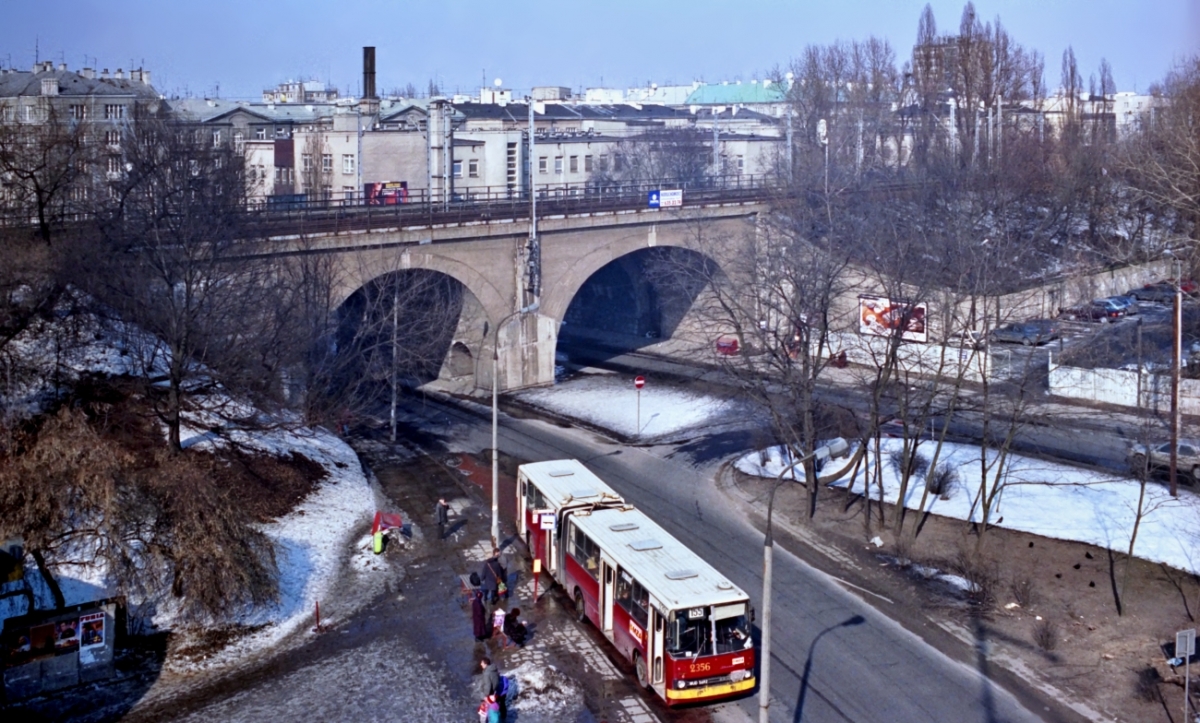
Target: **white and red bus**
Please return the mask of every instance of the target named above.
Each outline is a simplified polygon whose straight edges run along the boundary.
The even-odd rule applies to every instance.
[[[524,540],[532,558],[541,560],[545,569],[552,573],[558,569],[560,562],[557,546],[554,541],[554,530],[559,529],[564,514],[572,510],[624,505],[623,499],[598,477],[577,460],[555,460],[525,464],[519,467],[516,491],[516,521],[518,535]]]
[[[751,611],[748,595],[643,513],[628,505],[616,507],[576,508],[562,514],[555,535],[559,565],[551,574],[574,601],[578,620],[590,620],[624,657],[632,661],[640,684],[657,692],[669,705],[720,700],[753,689],[755,653],[750,632]]]

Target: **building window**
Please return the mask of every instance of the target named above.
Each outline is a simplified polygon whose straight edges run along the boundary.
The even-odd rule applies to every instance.
[[[587,173],[591,173],[593,170],[593,156],[589,154],[584,156],[584,171]]]
[[[109,104],[104,106],[104,116],[105,120],[119,120],[124,118],[125,107],[123,105]]]
[[[554,173],[557,175],[561,175],[563,172],[563,156],[556,156],[554,159]]]
[[[302,170],[305,172],[311,172],[313,169],[313,161],[312,154],[304,153],[301,158],[302,162]]]
[[[233,137],[235,150],[239,153],[244,152],[244,135],[242,131],[235,131]]]
[[[452,174],[454,178],[463,178],[463,162],[460,160],[454,160],[452,164]]]
[[[287,130],[285,127],[277,127],[275,130],[275,137],[278,138],[283,139],[288,137]]]
[[[332,154],[322,154],[321,159],[321,169],[323,173],[332,173],[333,163],[332,158]]]
[[[213,147],[215,148],[220,146],[221,140],[221,130],[215,130],[212,135]]]
[[[87,105],[70,105],[70,115],[73,120],[79,121],[86,120],[87,116]]]
[[[120,158],[116,156],[109,156],[107,159],[107,172],[110,174],[120,174]]]
[[[344,200],[353,200],[355,197],[355,190],[356,190],[354,186],[343,186],[342,188],[343,196]]]
[[[608,154],[600,154],[598,160],[598,170],[602,172],[607,171],[608,165]]]
[[[547,167],[548,159],[545,155],[538,158],[538,172],[541,174],[546,174],[548,166]]]
[[[351,175],[355,173],[355,156],[351,154],[342,154],[342,173],[345,175]]]
[[[470,159],[468,162],[468,174],[470,178],[479,178],[479,163],[478,159]]]
[[[116,148],[120,146],[120,132],[118,131],[108,130],[110,131],[105,131],[104,135],[105,145],[111,148]]]
[[[321,186],[321,198],[325,200],[332,200],[332,186],[328,184]]]
[[[266,128],[261,126],[255,128],[255,136],[256,140],[265,140],[266,136]]]
[[[735,156],[735,161],[734,165],[736,174],[742,174],[744,170],[744,156],[740,155]]]
[[[578,156],[573,155],[569,157],[569,171],[572,173],[577,173],[579,169],[578,166]]]

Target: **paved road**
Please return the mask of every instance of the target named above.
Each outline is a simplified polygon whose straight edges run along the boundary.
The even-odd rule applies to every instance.
[[[778,550],[775,560],[774,627],[772,666],[772,721],[853,721],[857,722],[944,721],[956,723],[1036,721],[1042,719],[1022,706],[1013,695],[991,683],[974,668],[950,659],[785,550]],[[530,420],[504,420],[498,444],[505,453],[532,460],[572,457],[585,462],[611,485],[750,593],[756,607],[761,607],[762,538],[745,519],[741,518],[713,484],[714,467],[695,467],[684,456],[668,457],[611,443],[591,433]],[[757,717],[757,699],[749,698],[739,704],[752,720]],[[474,432],[487,447],[488,423],[480,418]]]

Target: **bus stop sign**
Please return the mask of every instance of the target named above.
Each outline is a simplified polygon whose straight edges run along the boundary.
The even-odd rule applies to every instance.
[[[541,513],[539,520],[539,526],[541,530],[554,530],[556,525],[555,513],[551,512],[552,513]]]

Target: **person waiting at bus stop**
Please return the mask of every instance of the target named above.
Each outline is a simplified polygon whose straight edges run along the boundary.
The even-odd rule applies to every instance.
[[[501,585],[507,590],[506,577],[505,571],[499,561],[499,550],[493,547],[492,556],[484,562],[480,570],[481,589],[484,593],[487,600],[491,605],[497,603]]]

